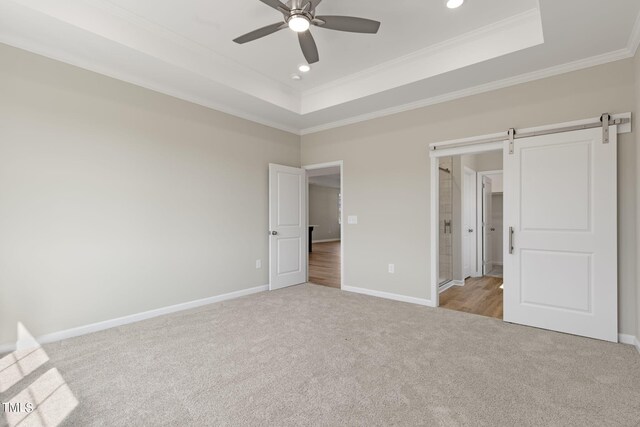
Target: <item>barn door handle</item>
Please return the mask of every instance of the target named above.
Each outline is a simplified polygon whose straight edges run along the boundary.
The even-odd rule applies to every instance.
[[[509,254],[513,254],[514,252],[514,229],[513,227],[509,227]]]

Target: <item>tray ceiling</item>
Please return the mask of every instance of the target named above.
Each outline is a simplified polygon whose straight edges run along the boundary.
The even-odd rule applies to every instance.
[[[312,28],[320,53],[320,61],[299,82],[290,77],[304,61],[294,33],[287,29],[245,45],[234,44],[232,39],[251,30],[281,20],[279,13],[256,0],[159,2],[151,0],[73,0],[62,2],[43,0],[0,0],[0,42],[12,45],[161,92],[295,133],[305,133],[516,83],[632,56],[640,37],[638,21],[640,3],[635,0],[612,0],[602,9],[600,0],[467,0],[460,9],[446,9],[444,0],[419,1],[323,0],[318,13],[359,16],[382,21],[378,35],[355,34]]]

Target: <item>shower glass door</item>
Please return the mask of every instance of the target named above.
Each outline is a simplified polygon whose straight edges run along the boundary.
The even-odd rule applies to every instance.
[[[453,208],[453,186],[452,171],[453,163],[451,157],[440,158],[439,167],[439,217],[440,221],[439,226],[439,285],[443,285],[449,282],[453,279],[453,247],[452,230]]]

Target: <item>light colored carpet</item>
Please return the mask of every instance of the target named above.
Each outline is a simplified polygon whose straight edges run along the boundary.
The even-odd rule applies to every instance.
[[[326,425],[369,425],[604,426],[637,426],[640,421],[640,356],[634,348],[504,323],[498,320],[441,309],[433,309],[361,295],[320,286],[304,285],[273,292],[266,292],[84,336],[44,346],[51,361],[0,397],[4,398],[55,366],[79,402],[64,424],[85,426],[186,425]]]

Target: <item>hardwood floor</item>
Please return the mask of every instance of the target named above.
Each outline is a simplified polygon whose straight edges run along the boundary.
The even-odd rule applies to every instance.
[[[340,274],[341,269],[340,248],[341,242],[332,242],[314,243],[312,247],[313,252],[309,253],[309,280],[311,283],[335,288],[340,288],[341,281]]]
[[[503,278],[485,276],[483,277],[465,279],[465,286],[453,286],[440,294],[440,307],[460,311],[501,319],[503,318],[503,291],[500,287],[503,282]]]

